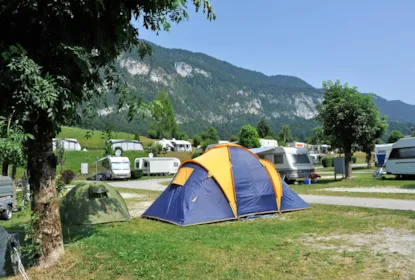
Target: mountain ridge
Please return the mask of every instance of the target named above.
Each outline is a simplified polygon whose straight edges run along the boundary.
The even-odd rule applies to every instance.
[[[310,135],[312,128],[318,124],[313,118],[316,113],[316,105],[322,103],[322,90],[314,87],[301,78],[289,75],[270,75],[236,66],[226,61],[217,59],[206,54],[179,49],[170,49],[148,42],[153,49],[153,55],[140,60],[136,51],[121,54],[116,63],[116,67],[124,76],[128,86],[146,101],[151,101],[159,90],[165,90],[171,99],[180,128],[190,135],[199,133],[210,125],[217,127],[219,133],[223,138],[227,138],[237,133],[242,125],[249,123],[256,126],[257,122],[262,118],[267,119],[276,134],[282,124],[291,124],[294,135],[301,139]],[[390,122],[397,122],[404,126],[408,123],[415,123],[415,106],[398,101],[398,105],[374,94],[374,100],[383,115],[388,115]],[[128,124],[119,116],[109,114],[104,117],[111,123],[115,123],[125,131],[145,133],[149,128],[148,121],[137,120],[133,123]],[[102,128],[102,124],[95,122],[95,127]],[[402,110],[410,111],[403,113]]]

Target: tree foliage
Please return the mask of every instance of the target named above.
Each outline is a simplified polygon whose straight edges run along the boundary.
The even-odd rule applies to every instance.
[[[238,144],[250,149],[251,148],[255,148],[260,147],[259,135],[258,134],[257,130],[252,126],[248,124],[242,127],[238,135],[238,140],[239,138]]]
[[[283,142],[286,143],[291,141],[292,139],[291,133],[291,129],[290,125],[286,124],[285,124],[281,126],[280,131],[278,135],[279,139]]]
[[[400,139],[405,137],[404,136],[401,132],[397,130],[392,130],[394,131],[391,131],[389,135],[387,140],[389,144],[390,143],[394,143]]]
[[[261,119],[257,126],[257,130],[260,138],[264,138],[268,136],[272,135],[271,129],[270,128],[268,124],[265,119]]]
[[[172,104],[171,103],[169,97],[165,91],[159,91],[155,97],[153,102],[150,104],[149,108],[151,113],[152,121],[153,126],[157,132],[159,138],[165,137],[169,138],[169,135],[173,135],[176,131],[177,134],[177,125]]]
[[[131,23],[133,19],[137,20],[143,28],[157,32],[169,29],[172,23],[177,23],[188,18],[186,0],[146,1],[103,1],[99,0],[83,1],[61,0],[3,1],[0,5],[0,30],[4,31],[0,37],[0,91],[2,95],[0,106],[0,116],[9,116],[13,111],[15,119],[19,119],[26,132],[33,135],[35,141],[28,141],[28,166],[30,173],[30,185],[33,191],[32,212],[38,218],[33,221],[34,233],[34,241],[38,243],[41,251],[37,256],[39,266],[47,266],[55,263],[63,252],[62,233],[54,183],[57,161],[52,149],[52,139],[57,133],[61,125],[70,125],[80,121],[80,115],[87,116],[96,114],[97,102],[111,90],[116,98],[116,112],[127,107],[127,116],[130,120],[139,113],[144,114],[142,101],[129,91],[127,86],[116,72],[113,62],[123,52],[138,46],[138,55],[142,57],[152,52],[150,46],[138,39],[139,29]],[[216,18],[208,1],[192,0],[197,11],[201,6],[209,19]],[[79,110],[81,103],[83,110]]]
[[[201,144],[202,140],[201,136],[199,135],[194,135],[193,138],[193,146],[196,147],[197,147]]]
[[[363,149],[373,144],[379,136],[386,128],[386,120],[380,118],[379,112],[372,99],[372,95],[363,95],[358,92],[356,87],[349,87],[347,84],[343,85],[338,81],[334,82],[326,80],[323,84],[323,104],[317,108],[318,112],[317,119],[323,124],[324,135],[330,138],[332,144],[335,144],[343,150],[345,154],[346,172],[346,178],[351,179],[351,163],[353,152],[358,149]]]

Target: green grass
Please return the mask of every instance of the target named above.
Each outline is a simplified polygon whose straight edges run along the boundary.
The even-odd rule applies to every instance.
[[[304,239],[311,234],[318,236],[328,236],[333,234],[376,233],[386,227],[415,232],[415,212],[315,205],[310,210],[287,213],[269,218],[229,222],[198,226],[180,227],[165,223],[137,218],[128,222],[78,228],[64,228],[65,248],[66,252],[57,266],[39,271],[29,268],[28,273],[31,279],[266,279],[403,279],[403,273],[414,272],[414,267],[409,265],[400,270],[388,269],[387,259],[395,256],[376,254],[369,248],[364,248],[360,251],[350,252],[343,250],[324,250],[309,245]],[[147,195],[157,195],[153,192],[143,192]]]
[[[62,131],[58,134],[57,138],[73,138],[77,139],[80,144],[82,148],[89,150],[103,149],[105,145],[105,141],[102,138],[102,131],[93,131],[92,137],[90,139],[84,138],[88,130],[83,129],[74,127],[62,127]],[[114,139],[127,139],[134,140],[134,135],[130,133],[120,132],[114,132]],[[140,135],[140,140],[146,148],[149,143],[156,141]]]
[[[385,179],[377,179],[373,178],[371,173],[367,174],[352,174],[353,178],[352,180],[318,179],[318,183],[307,185],[302,184],[298,185],[290,185],[297,193],[304,194],[324,195],[339,196],[362,197],[382,198],[405,199],[415,200],[415,194],[379,193],[363,193],[341,192],[324,191],[323,188],[339,188],[343,187],[347,188],[364,187],[394,187],[402,189],[415,189],[415,180],[395,180],[393,176],[386,176]]]

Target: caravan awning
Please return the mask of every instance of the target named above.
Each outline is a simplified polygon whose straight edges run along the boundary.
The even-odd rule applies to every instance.
[[[257,154],[268,151],[275,149],[275,147],[270,146],[268,147],[263,147],[250,149],[251,152],[255,154]]]

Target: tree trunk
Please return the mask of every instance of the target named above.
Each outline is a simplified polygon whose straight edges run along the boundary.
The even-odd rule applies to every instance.
[[[2,164],[2,176],[8,176],[8,173],[9,165],[6,159]]]
[[[17,186],[16,177],[17,169],[16,165],[13,165],[12,168],[12,172],[11,177],[13,181],[13,208],[16,208],[17,206],[16,190]]]
[[[366,153],[366,158],[367,168],[371,168],[372,167],[371,164],[371,160],[372,154],[373,153],[370,152]]]
[[[349,150],[345,149],[345,169],[346,175],[345,173],[346,179],[351,180],[352,178],[352,154],[351,149]]]
[[[38,266],[43,268],[51,266],[55,264],[64,252],[63,243],[62,231],[59,210],[59,205],[55,183],[57,159],[53,152],[52,142],[53,134],[53,126],[46,116],[42,116],[34,127],[32,133],[35,139],[29,142],[28,165],[30,180],[30,187],[33,192],[32,207],[32,218],[34,218],[34,240],[39,246],[41,251],[36,257]]]

